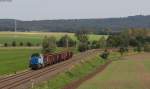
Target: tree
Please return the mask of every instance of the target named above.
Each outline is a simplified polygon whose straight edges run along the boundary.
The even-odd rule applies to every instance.
[[[89,45],[88,47],[87,43],[82,42],[84,43],[80,42],[78,48],[79,51],[82,52],[83,52],[89,49]]]
[[[80,42],[87,42],[89,38],[88,37],[88,32],[85,30],[79,30],[81,31],[77,31],[75,34],[75,35]]]
[[[45,36],[42,43],[43,52],[49,52],[49,41],[47,36]]]
[[[143,47],[146,42],[147,42],[149,41],[145,39],[148,39],[149,35],[148,37],[147,30],[143,29],[132,29],[134,28],[130,29],[126,31],[124,31],[117,35],[112,35],[108,37],[107,42],[107,46],[112,47],[129,47],[127,46],[138,47],[140,44],[140,47]]]
[[[118,47],[120,43],[120,39],[119,36],[115,35],[110,35],[112,36],[109,36],[106,42],[107,46],[110,47]]]
[[[64,35],[64,37],[63,35],[57,43],[59,47],[71,47],[76,45],[76,42],[74,41],[73,40],[70,36],[66,35]]]
[[[99,48],[105,48],[106,46],[106,39],[103,35],[98,41]]]
[[[16,45],[16,41],[13,41],[12,44],[13,47],[17,46]]]
[[[75,35],[79,41],[78,50],[82,52],[88,50],[89,48],[89,43],[90,45],[88,37],[88,32],[85,30],[81,30],[77,32],[76,31]]]
[[[134,28],[130,29],[129,28],[128,33],[130,38],[130,42],[129,42],[131,46],[135,47],[142,46],[140,47],[145,46],[143,45],[147,42],[146,38],[149,37],[148,34],[148,30],[144,29],[132,29]]]
[[[47,37],[44,37],[42,44],[43,50],[43,52],[54,52],[56,48],[56,38],[53,36],[49,37],[45,36]]]
[[[105,37],[101,37],[98,41],[94,40],[93,42],[92,40],[91,47],[92,49],[103,48],[107,47],[106,46],[106,41]]]

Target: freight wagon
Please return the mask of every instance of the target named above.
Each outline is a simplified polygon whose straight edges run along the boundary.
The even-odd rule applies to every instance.
[[[49,65],[52,65],[63,61],[67,60],[73,56],[73,52],[67,51],[63,51],[65,52],[55,53],[51,54],[53,53],[40,54],[36,53],[37,54],[32,54],[32,55],[30,59],[29,65],[31,69],[39,69],[45,67]]]

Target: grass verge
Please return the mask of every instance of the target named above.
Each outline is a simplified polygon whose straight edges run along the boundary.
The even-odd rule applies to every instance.
[[[75,80],[77,80],[88,74],[92,72],[101,65],[105,64],[105,63],[110,60],[105,60],[101,58],[98,55],[93,58],[86,61],[82,61],[82,62],[78,64],[73,66],[74,67],[69,70],[63,73],[61,73],[57,75],[50,80],[48,81],[46,81],[39,85],[34,87],[33,89],[60,89],[71,82]],[[120,53],[116,52],[112,52],[109,57],[109,59],[113,60],[111,61],[119,60],[121,56],[120,57]],[[136,53],[132,52],[134,51],[127,53],[124,54],[124,56],[127,55],[132,55]]]
[[[103,72],[97,74],[97,75],[86,81],[77,88],[78,89],[150,89],[150,85],[149,87],[150,81],[149,82],[150,76],[150,65],[149,67],[150,62],[150,58],[149,53],[140,53],[142,54],[138,54],[124,57],[121,61],[121,59],[117,61],[113,61]],[[125,59],[127,60],[124,60]]]
[[[83,61],[80,63],[76,65],[75,65],[69,70],[63,73],[61,73],[57,75],[53,78],[52,79],[41,84],[33,88],[34,89],[60,89],[67,84],[68,84],[74,80],[75,80],[79,79],[88,74],[92,72],[101,65],[105,64],[108,60],[101,59],[98,55],[96,56],[92,59],[86,60],[88,61]]]

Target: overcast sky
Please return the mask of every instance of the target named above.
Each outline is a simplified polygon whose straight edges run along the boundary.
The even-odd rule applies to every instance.
[[[76,19],[83,18],[81,19],[90,18],[103,18],[116,17],[120,17],[136,15],[149,15],[150,13],[150,0],[12,0],[12,2],[4,2],[4,0],[0,0],[0,19],[6,19],[10,18],[24,20],[32,20],[59,19]]]

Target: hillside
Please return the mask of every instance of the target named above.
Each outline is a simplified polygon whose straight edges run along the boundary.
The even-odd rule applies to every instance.
[[[41,31],[58,32],[74,32],[78,30],[85,29],[89,30],[90,32],[99,33],[105,33],[109,31],[108,29],[113,29],[110,31],[115,32],[117,32],[123,30],[127,28],[150,28],[150,15],[146,16],[138,15],[136,16],[132,16],[120,18],[115,18],[97,19],[81,19],[63,20],[43,20],[29,21],[25,21],[17,20],[17,25],[18,31]],[[0,19],[0,31],[14,31],[14,20],[12,19]]]

